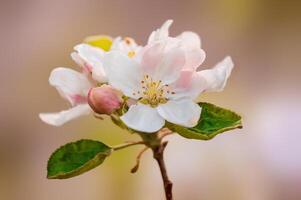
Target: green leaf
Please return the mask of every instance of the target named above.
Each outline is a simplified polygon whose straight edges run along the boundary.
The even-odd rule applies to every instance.
[[[80,140],[75,142],[69,143],[61,147],[54,152],[51,156],[48,162],[47,171],[48,171],[47,178],[50,179],[64,179],[73,177],[79,175],[92,169],[98,166],[104,161],[107,156],[109,156],[112,150],[111,148],[101,142],[97,141],[89,140],[83,139],[85,140]]]
[[[198,103],[202,108],[202,112],[198,123],[195,127],[191,128],[187,128],[180,126],[172,124],[168,124],[168,126],[172,131],[176,132],[185,138],[203,140],[208,140],[223,132],[239,128],[242,128],[241,116],[240,116],[234,112],[227,109],[222,108],[209,103]]]

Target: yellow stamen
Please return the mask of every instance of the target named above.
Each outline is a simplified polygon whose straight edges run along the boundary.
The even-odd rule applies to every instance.
[[[164,94],[169,90],[166,89],[168,89],[166,85],[161,85],[162,81],[161,80],[157,81],[154,80],[147,75],[145,75],[143,80],[141,82],[142,94],[144,95],[140,101],[141,103],[148,104],[153,107],[155,107],[159,104],[163,104],[167,102],[167,99]]]
[[[128,53],[128,57],[133,58],[131,57],[135,56],[135,51],[129,51]]]

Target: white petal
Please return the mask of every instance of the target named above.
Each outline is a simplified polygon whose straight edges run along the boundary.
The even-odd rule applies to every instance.
[[[77,52],[72,52],[70,55],[74,62],[75,62],[80,66],[84,68],[85,66],[85,61],[81,58]]]
[[[195,71],[189,70],[182,70],[181,73],[180,77],[177,81],[170,85],[169,84],[169,88],[170,92],[166,94],[166,98],[167,97],[171,99],[177,99],[185,97],[187,98],[194,99],[202,92],[205,90],[206,82],[206,81],[203,77],[198,75]]]
[[[117,50],[121,51],[127,55],[129,55],[130,51],[132,53],[134,53],[132,57],[136,56],[139,51],[141,50],[141,46],[137,45],[137,44],[133,38],[127,37],[126,37],[122,39],[121,37],[116,37],[118,38],[115,38],[112,45],[111,50]]]
[[[85,97],[87,96],[88,92],[91,87],[91,83],[89,81],[86,76],[78,72],[68,68],[55,68],[51,73],[49,80],[50,85],[54,86],[58,91],[62,97],[68,100],[72,105],[76,105],[78,103],[78,99],[82,99],[80,97],[86,98]]]
[[[151,76],[154,80],[158,81],[161,80],[163,84],[169,84],[177,80],[180,75],[180,70],[184,67],[185,63],[185,53],[183,49],[176,45],[172,47],[170,46],[174,44],[179,42],[176,41],[172,42],[170,41],[164,41],[151,45],[146,46],[144,52],[142,56],[141,64],[143,68],[144,72]]]
[[[201,40],[198,34],[194,32],[193,32],[188,31],[184,32],[178,36],[176,37],[181,40],[186,47],[190,49],[197,49],[201,48]]]
[[[198,75],[202,77],[206,80],[206,91],[222,91],[224,88],[226,84],[227,80],[230,75],[234,65],[232,61],[231,57],[227,56],[224,60],[218,63],[215,67],[211,69],[205,70],[198,72]]]
[[[151,133],[155,132],[159,130],[164,126],[165,122],[165,121],[158,113],[156,109],[151,107],[147,105],[138,103],[137,105],[134,105],[130,107],[126,114],[124,114],[121,118],[122,121],[129,127],[135,130],[143,132]]]
[[[185,60],[186,58],[184,69],[192,70],[196,70],[204,61],[206,57],[205,51],[199,48],[197,49],[185,49]]]
[[[104,54],[104,50],[91,46],[87,44],[80,44],[76,46],[73,48],[77,51],[80,58],[91,67],[92,75],[92,77],[96,80],[100,82],[106,82],[106,76],[103,68],[103,64],[102,59]],[[78,59],[75,60],[78,62]]]
[[[197,124],[200,117],[201,111],[201,107],[199,106],[191,100],[189,99],[181,99],[177,100],[171,100],[164,104],[158,105],[157,109],[159,113],[163,118],[172,123],[180,125],[187,127],[193,127]]]
[[[110,85],[117,89],[121,90],[126,96],[131,97],[135,99],[137,99],[141,96],[137,95],[137,92],[140,88],[142,77],[141,69],[137,62],[125,55],[122,52],[118,51],[112,51],[105,54],[103,62],[104,62],[105,71],[107,75],[108,79]]]
[[[165,21],[163,25],[158,29],[152,32],[150,36],[149,35],[148,44],[149,44],[153,43],[157,41],[166,39],[169,35],[169,28],[173,22],[173,20],[169,20]]]
[[[174,48],[165,54],[160,64],[158,65],[154,75],[154,79],[163,81],[162,82],[162,84],[169,84],[177,80],[180,75],[181,69],[184,67],[185,63],[185,55],[184,51],[179,48]]]
[[[63,111],[56,113],[41,113],[39,116],[41,120],[48,124],[55,126],[60,126],[71,120],[72,120],[81,116],[90,114],[92,110],[91,109],[88,104],[82,104],[71,108],[71,109]]]

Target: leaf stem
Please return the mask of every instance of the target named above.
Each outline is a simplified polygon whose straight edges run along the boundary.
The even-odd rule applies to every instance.
[[[132,146],[141,144],[145,144],[145,142],[143,141],[139,141],[135,142],[129,142],[122,144],[112,147],[113,150],[115,151],[119,150]]]

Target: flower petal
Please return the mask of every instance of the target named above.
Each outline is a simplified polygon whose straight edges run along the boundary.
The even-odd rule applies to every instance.
[[[102,82],[106,82],[106,76],[103,68],[102,59],[104,54],[104,50],[101,49],[96,47],[91,46],[87,44],[80,44],[74,47],[74,48],[78,53],[79,57],[84,61],[84,63],[88,65],[91,69],[93,79],[94,79],[102,83]],[[78,63],[77,59],[71,54],[72,57],[76,59],[74,60]]]
[[[205,51],[199,48],[197,49],[186,49],[185,52],[186,60],[185,64],[184,69],[192,70],[196,70],[204,61],[206,57]]]
[[[70,121],[83,115],[87,115],[91,113],[92,110],[91,109],[88,104],[81,104],[76,106],[71,108],[72,109],[62,111],[57,113],[41,113],[39,116],[41,120],[48,124],[55,126],[60,126]]]
[[[121,118],[122,121],[129,127],[135,130],[148,133],[152,133],[157,131],[161,129],[164,125],[165,124],[165,120],[159,115],[156,109],[151,107],[147,105],[138,103],[139,104],[131,106],[127,112]]]
[[[231,57],[227,56],[224,60],[218,63],[214,68],[206,70],[199,71],[198,74],[199,76],[203,77],[206,81],[206,91],[222,91],[226,84],[228,77],[229,77],[234,66]]]
[[[166,103],[158,106],[157,109],[159,113],[163,118],[172,123],[180,125],[187,127],[193,127],[197,124],[200,117],[201,111],[201,107],[199,107],[196,103],[189,99],[181,99],[177,100],[170,100]]]
[[[127,55],[127,56],[132,57],[136,56],[139,51],[140,51],[142,47],[138,45],[137,44],[133,38],[127,37],[124,38],[118,37],[116,38],[115,38],[112,45],[111,50],[117,50],[121,51]]]
[[[157,41],[166,39],[169,35],[169,28],[173,22],[173,20],[168,20],[164,22],[162,26],[158,29],[152,32],[148,39],[148,44],[149,44],[153,43]]]
[[[145,73],[151,76],[154,80],[158,81],[161,80],[163,84],[169,84],[175,81],[180,75],[180,70],[184,67],[185,63],[185,52],[176,44],[180,44],[176,41],[167,40],[156,44],[145,46],[146,50],[143,50],[144,54],[142,55],[141,65]]]
[[[78,72],[68,68],[55,68],[51,73],[49,80],[50,85],[54,86],[58,91],[62,97],[68,100],[73,106],[79,104],[77,103],[82,103],[82,99],[86,98],[90,88],[92,87],[91,83],[89,81],[86,76]]]
[[[182,70],[181,73],[180,77],[177,81],[170,85],[169,84],[169,88],[170,92],[166,94],[166,97],[170,99],[177,99],[185,97],[186,98],[195,99],[200,93],[204,91],[205,87],[206,81],[203,77],[198,75],[195,71],[191,70]]]
[[[181,40],[187,48],[192,49],[197,49],[201,48],[201,40],[198,34],[194,32],[188,31],[186,31],[184,32],[178,36],[176,37]]]
[[[140,98],[140,97],[137,93],[137,92],[140,88],[142,77],[141,69],[137,62],[125,55],[122,52],[118,51],[112,51],[105,54],[103,61],[105,67],[105,71],[107,75],[108,79],[110,85],[117,89],[121,90],[126,96],[136,99]]]

